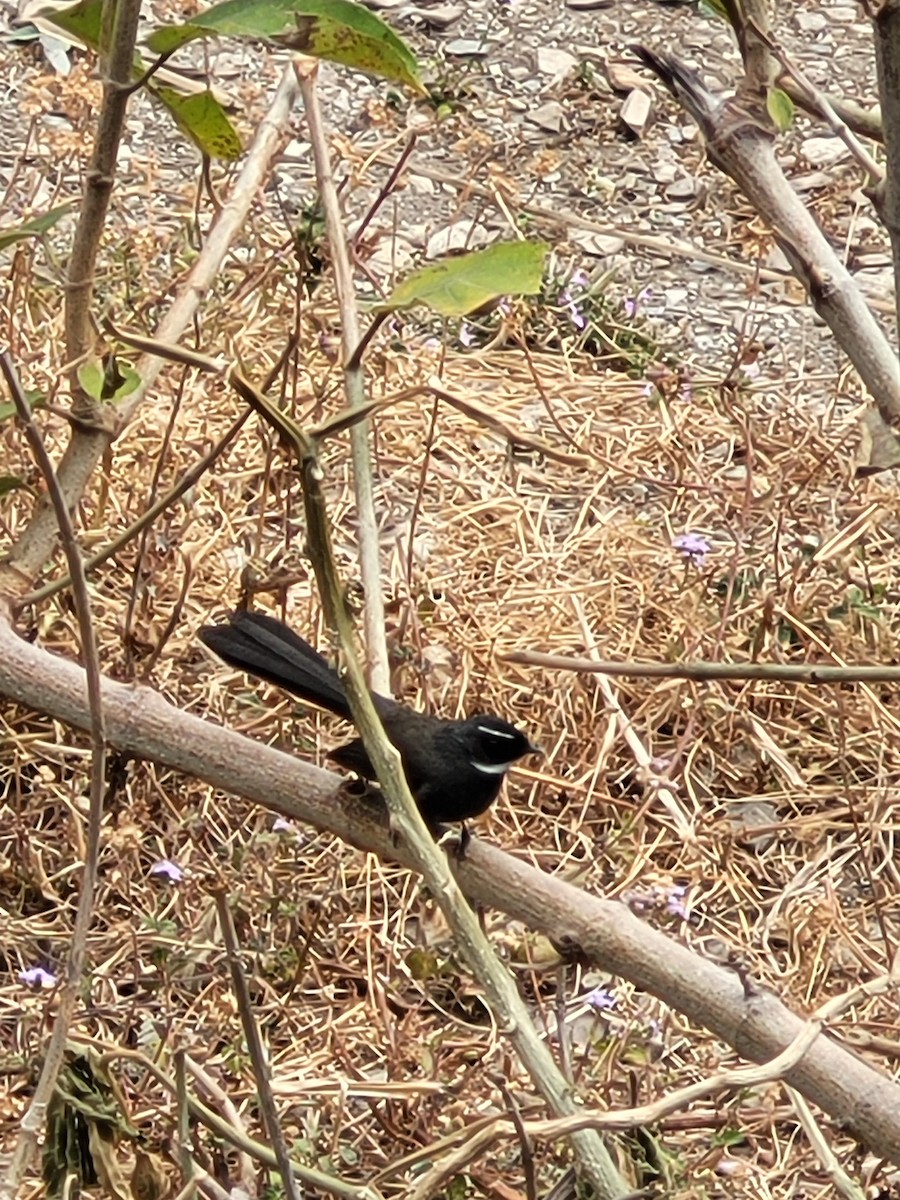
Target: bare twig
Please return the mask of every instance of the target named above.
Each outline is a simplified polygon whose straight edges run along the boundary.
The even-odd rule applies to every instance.
[[[287,1144],[272,1093],[269,1063],[252,1009],[252,1003],[248,986],[239,958],[239,947],[227,897],[223,887],[215,890],[214,896],[219,923],[225,945],[235,998],[252,1064],[263,1123],[274,1151],[285,1195],[291,1200],[300,1200],[300,1194],[293,1172]]]
[[[888,665],[868,666],[833,666],[825,664],[729,663],[696,662],[692,663],[637,663],[600,661],[596,659],[543,653],[538,651],[525,650],[499,655],[505,661],[555,670],[563,670],[625,678],[684,679],[692,680],[775,681],[812,684],[858,682],[862,683],[895,682],[900,680],[900,667]]]
[[[353,358],[361,337],[347,238],[332,170],[326,130],[317,92],[318,65],[314,60],[297,56],[295,68],[306,111],[310,138],[316,169],[317,183],[327,226],[341,316],[341,336],[344,388],[348,403],[353,407],[365,404],[365,386],[362,364]],[[375,512],[369,424],[362,422],[353,426],[351,440],[359,538],[360,573],[364,592],[364,626],[369,683],[376,692],[390,695],[390,678],[384,620],[384,605],[379,548],[378,524]]]
[[[0,1186],[1,1200],[13,1200],[36,1150],[62,1062],[69,1030],[81,992],[88,931],[93,917],[103,808],[105,769],[105,729],[100,674],[88,589],[73,524],[49,456],[8,352],[0,352],[0,365],[30,447],[44,479],[58,523],[61,541],[72,581],[86,682],[91,752],[88,824],[86,853],[77,908],[58,1007],[40,1075],[30,1103],[20,1123],[20,1133]]]

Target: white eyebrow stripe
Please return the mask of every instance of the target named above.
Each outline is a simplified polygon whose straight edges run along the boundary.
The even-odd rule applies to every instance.
[[[502,775],[506,773],[511,765],[511,763],[491,764],[487,764],[475,761],[472,761],[472,766],[478,771],[483,774],[490,775]]]
[[[477,731],[489,736],[494,736],[507,739],[508,740],[515,740],[517,735],[492,728],[481,726],[480,725],[476,727]]]

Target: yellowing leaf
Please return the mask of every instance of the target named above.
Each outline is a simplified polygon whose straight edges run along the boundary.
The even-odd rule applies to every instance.
[[[465,316],[498,297],[509,294],[534,294],[540,290],[544,263],[548,248],[544,243],[517,241],[499,244],[467,254],[451,257],[415,272],[395,288],[381,309],[389,311],[424,304],[443,316]]]

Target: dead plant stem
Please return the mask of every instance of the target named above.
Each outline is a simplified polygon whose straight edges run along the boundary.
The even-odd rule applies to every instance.
[[[91,751],[87,845],[80,892],[59,1002],[40,1075],[29,1105],[20,1123],[20,1132],[0,1187],[0,1200],[13,1200],[36,1151],[63,1060],[69,1029],[78,1003],[86,955],[87,936],[94,911],[103,806],[105,771],[105,727],[99,665],[88,590],[79,547],[69,511],[50,458],[9,355],[0,352],[0,365],[28,442],[43,477],[58,521],[59,534],[71,577],[86,681]]]

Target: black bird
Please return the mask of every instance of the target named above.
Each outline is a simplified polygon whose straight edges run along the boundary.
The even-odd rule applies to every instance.
[[[462,822],[483,813],[497,797],[505,774],[511,765],[526,754],[540,752],[519,729],[493,714],[479,714],[463,720],[445,719],[425,714],[372,692],[372,699],[389,739],[399,751],[410,790],[426,822],[433,827],[444,822]],[[200,640],[228,664],[273,684],[352,723],[352,715],[341,677],[313,647],[283,623],[267,615],[240,610],[232,614],[228,624],[205,626],[199,630]],[[329,753],[329,758],[368,781],[377,777],[361,739],[357,738]]]

